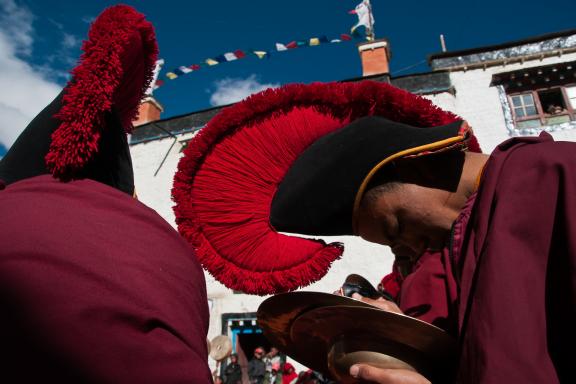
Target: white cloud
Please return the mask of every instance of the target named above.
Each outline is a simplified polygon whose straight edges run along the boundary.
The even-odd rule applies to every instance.
[[[279,87],[280,84],[263,84],[259,82],[256,75],[252,75],[245,79],[233,78],[227,78],[215,82],[216,90],[211,94],[210,101],[211,105],[216,106],[229,104],[237,102],[245,98],[250,95],[268,88],[274,88]]]
[[[94,16],[84,16],[80,19],[85,23],[90,24],[95,21],[96,17]]]
[[[30,55],[33,41],[32,35],[33,31],[32,24],[35,16],[27,8],[18,6],[14,0],[0,0],[0,8],[3,12],[0,12],[0,24],[2,32],[7,36],[9,36],[17,53],[21,54]]]
[[[61,90],[61,86],[49,80],[46,72],[33,67],[23,59],[31,54],[33,43],[33,25],[34,15],[26,7],[17,5],[13,0],[0,0],[0,89],[4,90],[0,94],[0,142],[8,148],[26,126]]]
[[[63,33],[63,38],[62,43],[64,48],[76,48],[74,47],[80,46],[81,40],[79,39],[75,36],[71,34],[65,33]]]

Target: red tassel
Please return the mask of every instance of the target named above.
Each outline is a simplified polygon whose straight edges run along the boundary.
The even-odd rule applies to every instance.
[[[91,159],[98,150],[98,142],[105,123],[105,114],[115,107],[127,132],[132,130],[132,121],[136,118],[139,104],[152,78],[158,50],[153,27],[142,15],[129,6],[119,5],[106,9],[91,26],[88,40],[84,41],[79,65],[72,70],[72,79],[66,87],[62,109],[55,116],[63,122],[52,135],[52,141],[46,159],[47,166],[55,176],[63,180],[70,179]]]
[[[206,269],[227,287],[250,293],[263,295],[293,290],[316,281],[325,275],[332,262],[341,256],[343,249],[339,242],[326,245],[323,241],[300,238],[276,233],[269,223],[270,205],[277,188],[295,158],[314,141],[360,117],[375,114],[416,126],[435,126],[447,124],[458,119],[454,114],[440,110],[427,100],[383,83],[364,81],[359,83],[295,84],[264,91],[224,110],[210,121],[187,146],[175,176],[172,195],[176,205],[174,209],[179,231],[195,248],[197,257]]]

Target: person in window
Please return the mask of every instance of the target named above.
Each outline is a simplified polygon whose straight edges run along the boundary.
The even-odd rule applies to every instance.
[[[264,379],[266,372],[266,365],[263,360],[264,354],[264,349],[261,347],[257,347],[254,351],[254,357],[249,361],[248,368],[248,374],[251,384],[263,384]]]
[[[564,112],[565,110],[562,106],[554,104],[551,104],[547,109],[547,113],[553,115],[560,114]]]

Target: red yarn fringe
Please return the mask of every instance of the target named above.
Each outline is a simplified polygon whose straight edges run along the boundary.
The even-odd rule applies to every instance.
[[[152,80],[158,49],[152,24],[133,8],[125,5],[116,5],[105,10],[91,26],[88,40],[84,41],[79,65],[72,70],[72,79],[66,87],[62,107],[56,117],[63,122],[53,134],[49,152],[46,156],[46,163],[54,176],[64,180],[71,179],[97,153],[100,136],[105,124],[105,116],[114,106],[119,113],[126,132],[132,132],[132,122],[137,116],[139,103]]]
[[[429,101],[384,83],[364,81],[359,83],[295,84],[264,91],[226,109],[212,119],[198,134],[187,147],[179,163],[172,192],[175,213],[179,231],[194,247],[201,263],[213,276],[229,288],[260,295],[289,291],[309,284],[323,277],[333,261],[341,256],[344,247],[339,243],[326,244],[322,241],[289,236],[275,232],[269,223],[270,205],[278,186],[292,163],[301,152],[318,138],[341,127],[362,116],[377,115],[415,126],[440,126],[459,120],[456,115],[441,110]],[[479,150],[474,139],[470,144],[472,150]]]

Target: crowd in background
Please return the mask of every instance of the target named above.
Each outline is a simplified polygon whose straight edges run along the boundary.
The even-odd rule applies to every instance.
[[[250,384],[328,384],[332,382],[325,378],[320,374],[311,370],[302,371],[297,373],[294,366],[288,362],[285,362],[285,357],[280,354],[277,348],[271,347],[267,354],[263,347],[256,347],[253,352],[253,356],[248,363],[247,371]],[[229,362],[223,371],[223,375],[216,378],[215,384],[242,384],[242,369],[239,363],[237,354],[232,354],[229,358]]]

